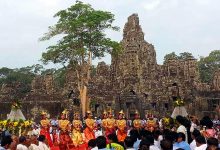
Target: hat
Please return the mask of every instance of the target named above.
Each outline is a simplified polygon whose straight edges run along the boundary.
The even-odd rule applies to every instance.
[[[91,114],[91,111],[89,110],[88,109],[87,114]]]

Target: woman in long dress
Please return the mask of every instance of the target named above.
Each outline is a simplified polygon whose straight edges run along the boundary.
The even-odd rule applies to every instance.
[[[51,125],[50,126],[50,122],[48,118],[47,120],[47,113],[46,112],[42,112],[42,114],[41,112],[42,118],[40,122],[41,126],[40,135],[44,135],[47,140],[48,145],[51,147],[53,147],[53,145],[49,130]]]
[[[116,120],[116,125],[118,129],[117,132],[117,137],[119,142],[124,142],[125,139],[127,135],[127,131],[126,126],[127,128],[126,120],[124,118],[124,113],[122,109],[119,113],[118,120]]]
[[[59,136],[60,142],[59,144],[60,150],[68,150],[70,145],[72,144],[72,140],[69,135],[69,133],[71,129],[70,121],[67,118],[68,112],[69,111],[65,110],[61,113],[61,118],[58,122],[58,123],[60,130],[60,134]]]
[[[80,119],[80,114],[77,112],[75,112],[74,115],[74,119],[72,123],[73,127],[72,135],[71,137],[75,148],[79,150],[85,150],[86,148],[85,142],[81,131],[82,127],[82,121]]]
[[[84,132],[85,140],[86,144],[87,143],[90,141],[88,140],[95,139],[95,133],[94,131],[95,127],[96,123],[95,125],[95,120],[93,119],[92,118],[93,115],[92,115],[91,111],[87,111],[87,117],[85,121],[86,127],[83,132]]]

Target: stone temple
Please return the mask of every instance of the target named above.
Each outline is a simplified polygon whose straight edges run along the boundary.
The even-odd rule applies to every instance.
[[[123,47],[123,51],[118,57],[112,56],[112,65],[108,65],[101,61],[96,68],[96,72],[89,85],[89,95],[91,98],[91,109],[98,117],[104,109],[112,108],[116,113],[122,109],[125,111],[127,118],[132,118],[136,109],[140,111],[142,118],[149,111],[155,112],[154,114],[162,116],[166,114],[171,114],[174,107],[173,104],[174,99],[179,96],[185,101],[186,107],[189,114],[200,116],[219,113],[216,111],[220,104],[220,69],[215,72],[212,82],[209,84],[200,82],[197,66],[197,60],[195,59],[179,60],[171,59],[167,61],[162,65],[157,64],[156,56],[156,52],[153,45],[144,40],[144,34],[139,23],[139,19],[137,14],[134,14],[128,17],[128,20],[124,27],[123,34],[123,38],[121,42]],[[75,111],[80,110],[76,80],[77,78],[74,69],[69,67],[67,70],[65,87],[63,89],[59,89],[54,83],[53,75],[40,76],[36,76],[31,85],[32,91],[26,95],[23,95],[22,100],[23,106],[22,110],[27,117],[37,119],[40,110],[48,110],[52,117],[58,115],[64,108],[68,108],[72,113]],[[17,89],[19,89],[19,84],[11,85],[4,85],[0,88],[0,114],[2,119],[10,110],[10,94],[16,94]]]

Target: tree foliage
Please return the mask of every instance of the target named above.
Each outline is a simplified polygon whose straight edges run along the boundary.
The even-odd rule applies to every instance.
[[[48,51],[42,54],[42,61],[46,63],[49,62],[67,64],[74,62],[81,64],[85,63],[89,63],[88,58],[91,52],[93,58],[99,57],[103,57],[106,52],[115,54],[120,48],[120,44],[116,41],[112,41],[111,39],[106,37],[105,30],[109,29],[117,31],[119,29],[117,26],[113,26],[112,24],[114,20],[114,15],[110,12],[98,10],[93,9],[90,4],[85,4],[79,1],[74,5],[65,10],[62,10],[56,13],[54,17],[58,17],[58,22],[53,26],[49,27],[49,32],[44,35],[40,40],[48,40],[57,35],[61,35],[62,37],[56,44],[48,47],[47,49]]]
[[[112,24],[114,20],[114,15],[110,12],[98,10],[93,9],[90,4],[85,4],[77,0],[76,3],[70,7],[64,10],[60,11],[53,16],[58,18],[58,22],[53,26],[49,27],[49,32],[44,35],[40,40],[49,40],[55,36],[62,36],[62,38],[54,45],[48,47],[46,52],[42,54],[42,61],[45,63],[51,62],[54,63],[62,63],[60,64],[71,66],[75,68],[77,75],[77,83],[81,101],[82,107],[83,117],[85,113],[89,106],[90,99],[88,96],[88,85],[91,77],[94,72],[94,68],[92,66],[92,60],[96,58],[104,57],[106,53],[109,53],[116,56],[121,49],[121,45],[117,42],[112,40],[105,35],[106,31],[109,30],[117,31],[120,29],[116,26],[113,26]]]
[[[178,56],[175,52],[171,52],[171,53],[165,55],[164,58],[164,63],[165,63],[170,59],[185,60],[190,59],[194,59],[194,55],[193,57],[192,53],[186,52],[180,53]]]
[[[204,57],[200,57],[200,60],[198,62],[198,66],[200,74],[200,79],[204,82],[210,82],[213,77],[213,75],[214,71],[220,68],[220,50],[216,50],[212,51],[209,55],[210,56]]]

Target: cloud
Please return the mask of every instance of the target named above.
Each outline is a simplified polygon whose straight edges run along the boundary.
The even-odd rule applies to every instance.
[[[144,2],[143,5],[144,9],[149,10],[153,10],[157,8],[161,2],[160,0],[152,0],[150,1]]]
[[[220,36],[220,32],[219,28],[220,24],[220,8],[219,10],[220,0],[137,0],[82,0],[83,2],[90,3],[94,8],[109,11],[116,15],[114,24],[120,26],[120,32],[108,32],[108,36],[115,40],[121,41],[122,37],[123,28],[128,16],[134,13],[138,13],[140,21],[140,23],[145,34],[145,39],[154,45],[156,49],[158,63],[162,63],[164,55],[170,52],[175,51],[179,53],[186,50],[191,52],[196,56],[206,56],[211,50],[220,49],[219,42]],[[60,10],[68,7],[76,1],[68,0],[21,0],[17,1],[13,0],[0,0],[0,16],[1,20],[0,27],[0,67],[4,66],[11,67],[21,67],[38,63],[42,52],[50,45],[54,43],[54,41],[38,42],[38,40],[48,29],[48,27],[56,23],[57,19],[52,17],[56,12]],[[110,57],[109,57],[102,59],[110,63]]]

